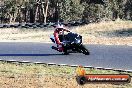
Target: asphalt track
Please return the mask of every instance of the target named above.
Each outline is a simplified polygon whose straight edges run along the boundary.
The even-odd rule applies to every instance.
[[[3,60],[7,60],[24,61],[35,62],[52,63],[61,64],[76,65],[91,66],[96,67],[111,68],[116,69],[120,69],[132,71],[132,46],[107,45],[86,45],[86,46],[89,50],[91,54],[90,55],[86,55],[79,53],[72,53],[69,55],[62,55],[61,53],[51,49],[52,44],[46,43],[42,43],[24,42],[1,42],[0,45],[0,59]]]

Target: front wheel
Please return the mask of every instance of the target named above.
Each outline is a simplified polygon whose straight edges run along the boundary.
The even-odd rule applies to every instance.
[[[86,49],[84,45],[80,45],[79,49],[80,47],[79,51],[80,49],[81,54],[82,53],[86,55],[90,55],[90,52]]]

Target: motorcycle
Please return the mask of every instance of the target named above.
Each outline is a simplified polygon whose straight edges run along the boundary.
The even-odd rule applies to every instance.
[[[90,53],[82,43],[82,36],[76,33],[69,32],[68,34],[59,35],[59,38],[62,43],[62,46],[64,50],[63,51],[64,55],[68,55],[70,53],[82,53],[86,55],[89,55]],[[53,43],[55,43],[55,40],[53,34],[50,38]],[[58,50],[58,48],[54,46],[50,47],[55,50]]]

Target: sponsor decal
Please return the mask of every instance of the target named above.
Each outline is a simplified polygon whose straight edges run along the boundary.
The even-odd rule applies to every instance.
[[[86,73],[85,69],[81,66],[79,66],[76,70],[76,80],[78,84],[82,85],[86,83],[130,83],[131,79],[130,75],[126,74],[86,74]]]

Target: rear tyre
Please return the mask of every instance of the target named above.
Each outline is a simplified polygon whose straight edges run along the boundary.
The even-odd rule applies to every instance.
[[[62,46],[64,47],[64,52],[63,50],[64,54],[65,55],[69,55],[69,52],[68,52],[66,47]]]
[[[64,52],[64,55],[69,55],[69,53],[68,52]]]

